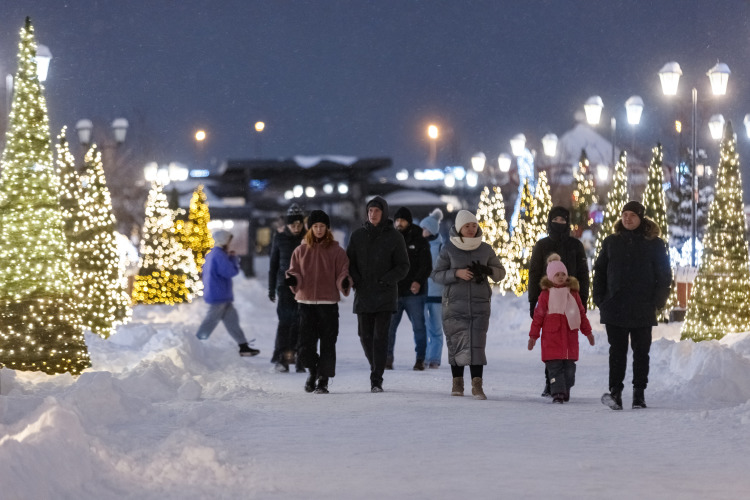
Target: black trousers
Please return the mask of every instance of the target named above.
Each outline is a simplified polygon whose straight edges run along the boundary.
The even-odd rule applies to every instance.
[[[652,326],[635,328],[620,327],[611,325],[606,325],[608,341],[610,345],[609,354],[609,391],[622,392],[624,386],[623,382],[625,377],[627,362],[628,344],[629,340],[633,353],[633,387],[639,389],[646,389],[648,381],[649,365],[650,359],[649,355],[652,338]]]
[[[571,388],[575,383],[576,366],[575,361],[564,359],[558,360],[549,360],[545,362],[546,370],[549,376],[550,392],[552,395],[569,393]]]
[[[368,313],[358,313],[358,332],[363,349],[371,368],[371,384],[381,386],[383,381],[383,374],[385,369],[388,347],[389,330],[392,313],[391,311]]]
[[[298,304],[294,297],[293,293],[288,286],[282,285],[277,288],[277,308],[278,324],[273,355],[270,362],[278,362],[286,351],[292,351],[297,350],[298,345],[299,327],[299,313]]]
[[[336,355],[336,343],[339,330],[339,321],[338,304],[309,304],[299,303],[300,327],[300,348],[298,354],[299,361],[303,367],[309,368],[311,372],[316,371],[318,376],[329,377],[335,377]],[[318,354],[318,341],[320,341],[320,354]]]
[[[470,374],[473,379],[477,377],[482,378],[483,374],[483,365],[469,365]],[[464,376],[464,366],[450,365],[453,378]]]

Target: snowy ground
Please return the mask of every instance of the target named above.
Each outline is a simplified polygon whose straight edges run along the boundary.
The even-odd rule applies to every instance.
[[[487,402],[449,396],[451,380],[445,352],[441,369],[413,372],[413,342],[406,318],[399,331],[395,371],[386,371],[383,394],[369,393],[369,370],[357,338],[350,297],[342,304],[337,371],[328,396],[304,393],[305,374],[275,374],[269,361],[276,325],[275,308],[266,297],[265,260],[259,260],[259,280],[234,279],[239,311],[248,335],[263,352],[255,358],[241,358],[222,326],[208,341],[198,341],[193,334],[206,306],[202,302],[176,307],[138,306],[133,321],[108,341],[87,337],[93,367],[78,378],[1,370],[0,379],[0,499],[8,499],[393,498],[693,498],[732,499],[749,497],[750,477],[746,472],[750,447],[750,334],[733,335],[720,342],[679,342],[679,323],[655,328],[647,410],[630,410],[630,393],[626,390],[625,411],[613,412],[598,402],[607,385],[607,344],[596,312],[590,314],[598,345],[582,344],[576,384],[569,404],[555,406],[539,396],[544,380],[539,350],[527,352],[528,311],[526,297],[495,296],[484,380]]]

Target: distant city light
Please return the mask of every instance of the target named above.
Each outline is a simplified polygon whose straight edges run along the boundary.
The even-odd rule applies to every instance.
[[[426,169],[422,170],[415,170],[413,175],[415,180],[423,180],[434,181],[443,180],[445,175],[443,171],[439,169]]]
[[[404,181],[408,180],[409,176],[409,174],[408,170],[404,169],[402,169],[396,173],[396,179],[400,181]]]
[[[288,190],[284,192],[284,197],[286,200],[290,200],[294,198],[294,194],[292,190]]]
[[[201,142],[205,140],[206,138],[206,132],[203,130],[199,130],[195,132],[195,140]]]
[[[334,192],[334,188],[333,184],[329,183],[327,183],[323,186],[323,190],[325,194],[331,194]]]
[[[254,126],[256,131],[260,133],[261,132],[263,131],[265,127],[265,123],[261,121],[257,121]]]
[[[293,188],[293,194],[295,198],[301,197],[303,195],[304,191],[304,190],[303,186],[299,185],[295,185]]]
[[[308,186],[309,187],[305,188],[305,195],[310,198],[315,197],[316,193],[316,191],[314,187]]]
[[[340,195],[341,194],[347,194],[349,190],[349,188],[347,184],[345,183],[339,183],[337,189]]]
[[[428,137],[433,140],[437,139],[439,135],[439,131],[437,126],[435,125],[429,125],[427,131]]]
[[[207,177],[210,175],[210,171],[206,169],[192,169],[194,170],[190,170],[190,177],[200,178]]]

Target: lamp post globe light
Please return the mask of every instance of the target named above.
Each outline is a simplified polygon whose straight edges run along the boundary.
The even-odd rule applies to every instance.
[[[626,114],[628,123],[634,127],[640,123],[641,118],[644,107],[643,99],[639,96],[635,95],[629,98],[625,103]],[[599,124],[604,104],[600,96],[591,96],[584,104],[584,110],[586,115],[587,123],[593,126]],[[616,138],[617,120],[613,115],[610,120],[612,155],[612,168],[616,163]],[[635,133],[633,128],[633,135]],[[635,141],[633,136],[633,142]]]
[[[713,140],[718,140],[722,139],[725,122],[725,120],[722,114],[716,114],[711,116],[708,123],[710,134]]]
[[[92,121],[88,119],[82,119],[77,121],[75,127],[79,141],[82,146],[87,147],[93,143],[92,139],[94,126]],[[117,118],[111,123],[111,127],[115,142],[115,146],[118,146],[125,141],[129,124],[128,120],[124,118]],[[108,146],[105,145],[101,147],[103,149]]]
[[[698,97],[697,88],[693,86],[692,91],[692,149],[691,154],[692,176],[692,188],[693,194],[691,198],[692,227],[691,240],[691,266],[696,267],[697,217],[697,209],[698,187],[696,154],[697,150],[697,101]],[[673,61],[665,64],[658,73],[661,82],[664,95],[672,96],[677,94],[679,81],[683,73],[679,64]],[[726,94],[728,79],[731,72],[726,64],[719,62],[707,72],[711,85],[712,93],[717,96]]]
[[[471,161],[472,169],[476,172],[481,172],[484,170],[486,162],[486,155],[482,152],[478,152],[472,156]]]

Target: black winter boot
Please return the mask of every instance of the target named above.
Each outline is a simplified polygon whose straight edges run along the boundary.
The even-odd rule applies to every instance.
[[[329,393],[328,388],[328,377],[321,376],[318,379],[317,385],[314,391],[316,395],[317,394],[327,394]]]
[[[311,393],[316,390],[316,380],[317,370],[314,368],[309,368],[309,376],[306,381],[304,388],[306,392]]]
[[[622,410],[623,408],[622,404],[621,391],[612,389],[610,393],[605,393],[601,398],[601,402],[613,410]]]
[[[646,401],[645,403],[644,389],[640,388],[633,388],[633,396],[632,407],[633,409],[640,408],[647,408]]]

